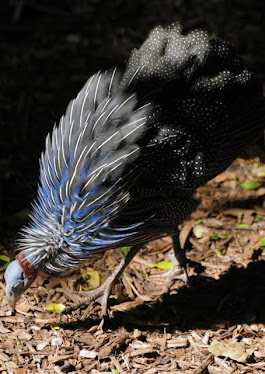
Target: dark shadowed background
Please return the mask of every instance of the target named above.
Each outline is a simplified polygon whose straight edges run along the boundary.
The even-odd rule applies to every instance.
[[[1,133],[0,138],[1,217],[0,226],[14,232],[16,228],[25,222],[30,203],[35,196],[38,179],[38,160],[41,152],[44,148],[44,141],[47,134],[63,113],[70,99],[74,97],[90,75],[100,70],[124,63],[128,57],[132,49],[140,45],[154,26],[180,21],[185,30],[198,27],[206,29],[212,35],[230,40],[239,54],[246,60],[250,68],[256,72],[260,80],[265,81],[265,2],[261,0],[242,0],[238,1],[208,0],[92,0],[59,1],[49,0],[7,0],[1,2],[0,25],[0,116]]]

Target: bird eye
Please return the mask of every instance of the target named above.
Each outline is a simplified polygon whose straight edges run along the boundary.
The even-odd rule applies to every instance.
[[[14,297],[14,292],[12,291],[10,291],[10,297],[14,298],[12,297]]]

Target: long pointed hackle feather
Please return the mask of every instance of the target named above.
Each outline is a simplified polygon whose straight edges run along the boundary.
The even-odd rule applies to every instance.
[[[56,254],[57,258],[61,257],[61,266],[65,265],[63,252],[72,253],[71,260],[75,266],[82,256],[87,256],[87,252],[101,249],[127,237],[125,232],[121,235],[118,231],[108,238],[104,235],[104,240],[99,239],[101,230],[105,230],[129,199],[129,193],[125,187],[124,172],[135,160],[139,155],[139,147],[136,142],[147,130],[151,107],[148,103],[138,108],[136,94],[125,94],[119,87],[120,78],[118,70],[114,68],[111,72],[98,73],[91,77],[76,97],[69,105],[58,126],[54,126],[52,134],[46,137],[46,151],[41,155],[40,166],[40,184],[38,190],[38,197],[33,207],[30,226],[23,229],[23,236],[20,242],[20,249],[24,250],[27,257],[33,264],[42,263]],[[57,265],[48,264],[47,268],[51,270],[59,270],[60,261],[56,261]],[[127,227],[127,235],[132,234],[135,227]],[[67,265],[71,265],[68,258]],[[92,237],[97,230],[97,235]]]

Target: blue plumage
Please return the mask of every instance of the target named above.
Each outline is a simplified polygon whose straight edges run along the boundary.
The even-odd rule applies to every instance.
[[[99,73],[90,78],[78,95],[69,105],[65,115],[61,119],[59,126],[54,128],[52,135],[48,135],[46,142],[46,151],[42,155],[41,160],[40,185],[38,191],[38,197],[34,205],[29,228],[25,228],[21,242],[21,247],[25,252],[25,256],[32,265],[42,267],[54,271],[60,271],[63,267],[76,266],[76,262],[86,258],[88,254],[114,246],[134,235],[135,224],[117,228],[123,231],[118,233],[114,229],[105,234],[111,222],[130,198],[124,175],[124,169],[131,165],[139,155],[140,151],[137,141],[146,131],[152,120],[153,116],[150,102],[139,107],[135,93],[127,93],[119,87],[120,82],[119,73],[115,69],[109,72]],[[128,169],[125,174],[131,174]]]

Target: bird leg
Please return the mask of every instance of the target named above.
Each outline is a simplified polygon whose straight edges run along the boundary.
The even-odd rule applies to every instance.
[[[82,301],[76,303],[64,309],[63,313],[65,314],[77,309],[81,307],[89,304],[90,302],[95,300],[100,303],[103,316],[107,314],[108,301],[111,290],[114,284],[137,253],[143,246],[143,244],[139,244],[132,246],[130,250],[126,256],[122,259],[119,265],[115,268],[113,272],[100,287],[92,291],[82,292],[77,292],[85,296]]]
[[[162,275],[165,279],[165,283],[163,287],[163,293],[165,293],[169,292],[170,288],[176,280],[180,280],[183,281],[187,286],[188,282],[188,277],[186,267],[186,259],[185,252],[180,246],[179,238],[177,234],[172,236],[173,243],[173,247],[168,254],[173,265],[172,269]]]

